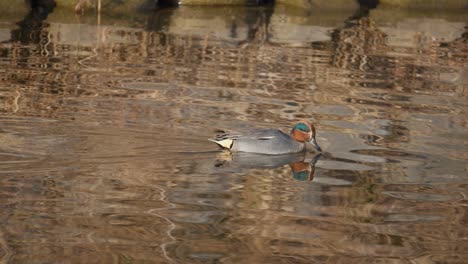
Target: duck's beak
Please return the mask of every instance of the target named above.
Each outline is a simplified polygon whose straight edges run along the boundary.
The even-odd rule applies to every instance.
[[[321,152],[322,150],[318,144],[316,140],[315,135],[309,142],[312,144],[315,149]]]

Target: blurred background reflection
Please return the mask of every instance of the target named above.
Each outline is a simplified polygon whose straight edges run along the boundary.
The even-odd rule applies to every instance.
[[[0,263],[464,263],[468,257],[467,227],[468,171],[467,125],[468,93],[466,1],[449,1],[443,5],[418,1],[396,6],[389,0],[347,2],[335,0],[303,6],[304,1],[250,2],[239,5],[193,6],[190,0],[179,6],[159,7],[152,1],[102,1],[99,13],[95,1],[19,1],[0,2]],[[219,129],[279,128],[287,132],[298,119],[312,119],[317,126],[317,140],[326,153],[318,157],[311,152],[288,158],[229,156],[207,140]]]

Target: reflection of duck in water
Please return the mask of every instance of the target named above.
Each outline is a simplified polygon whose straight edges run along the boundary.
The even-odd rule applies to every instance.
[[[306,150],[306,142],[311,143],[317,151],[322,151],[316,141],[316,133],[314,125],[310,122],[306,121],[302,121],[295,125],[289,135],[277,129],[265,129],[251,132],[247,134],[240,134],[224,133],[216,136],[216,138],[209,140],[218,144],[221,148],[226,149],[232,152],[243,152],[263,154],[273,155],[302,152]]]
[[[320,153],[316,155],[315,155],[310,162],[307,162],[303,161],[290,164],[291,169],[293,174],[293,178],[300,181],[307,181],[305,180],[311,181],[313,180],[315,172],[315,166],[316,162],[320,159],[321,154]]]
[[[308,162],[305,161],[305,152],[300,153],[277,155],[265,155],[253,153],[246,153],[240,152],[238,153],[224,153],[217,162],[216,167],[228,167],[235,170],[235,172],[239,172],[245,170],[262,168],[273,169],[289,164],[293,175],[293,178],[300,181],[312,181],[315,173],[315,166],[321,155],[321,153],[317,154]]]

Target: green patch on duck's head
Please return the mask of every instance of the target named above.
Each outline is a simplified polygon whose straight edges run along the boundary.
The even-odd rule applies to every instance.
[[[301,131],[305,133],[307,133],[311,132],[311,129],[309,125],[303,122],[301,122],[297,124],[293,127],[292,131],[297,130]]]
[[[315,130],[313,126],[310,122],[304,121],[303,121],[296,124],[291,131],[291,134],[294,139],[300,142],[307,142],[311,140],[315,135]]]

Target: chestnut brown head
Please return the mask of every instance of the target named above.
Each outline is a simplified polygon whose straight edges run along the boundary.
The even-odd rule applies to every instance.
[[[302,121],[295,125],[291,131],[291,134],[294,139],[300,142],[310,142],[314,147],[316,150],[321,151],[320,147],[317,143],[315,138],[316,132],[314,125],[310,122],[306,121]]]

